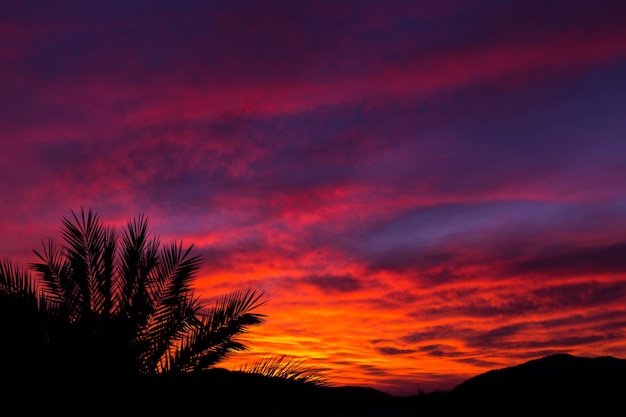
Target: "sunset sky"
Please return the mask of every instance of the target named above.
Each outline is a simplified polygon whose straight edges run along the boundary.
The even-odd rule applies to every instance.
[[[558,352],[580,355],[626,357],[626,3],[622,1],[413,1],[293,1],[79,0],[73,1],[0,1],[0,257],[28,265],[43,239],[60,238],[61,219],[82,207],[94,209],[104,223],[122,228],[131,217],[144,212],[161,241],[181,240],[204,259],[195,290],[208,302],[235,289],[251,287],[265,293],[267,322],[246,336],[251,351],[220,364],[232,370],[263,355],[292,354],[328,371],[333,384],[371,386],[397,395],[451,388],[473,375]]]

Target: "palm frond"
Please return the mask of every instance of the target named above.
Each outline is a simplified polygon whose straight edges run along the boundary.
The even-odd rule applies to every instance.
[[[199,267],[200,257],[190,255],[192,247],[183,250],[182,243],[173,242],[160,251],[159,262],[149,280],[148,295],[151,308],[144,320],[145,325],[139,330],[138,342],[149,347],[143,356],[142,362],[146,371],[151,372],[157,368],[163,357],[172,347],[176,341],[182,339],[198,325],[196,316],[200,310],[201,306],[191,293],[191,284]]]
[[[20,294],[37,296],[38,291],[35,282],[27,270],[8,260],[2,260],[0,263],[0,293],[17,295]]]
[[[104,231],[102,246],[102,252],[95,266],[95,273],[96,279],[94,285],[94,290],[92,298],[92,308],[103,321],[107,321],[115,311],[114,297],[115,297],[117,286],[115,279],[115,262],[117,243],[115,228],[106,228]]]
[[[173,242],[164,248],[161,254],[160,263],[158,268],[159,284],[159,303],[175,305],[180,298],[189,295],[191,288],[191,284],[195,277],[196,272],[199,270],[201,259],[199,256],[189,256],[194,245],[189,246],[183,253],[182,242]]]
[[[3,301],[0,303],[3,314],[7,314],[7,318],[16,322],[27,319],[24,314],[32,316],[47,312],[47,302],[29,271],[8,260],[2,260],[0,263],[0,296]],[[11,312],[11,308],[16,309]],[[4,336],[9,337],[6,333]]]
[[[158,253],[159,243],[158,238],[150,236],[148,232],[148,220],[145,215],[140,214],[128,222],[121,239],[120,275],[123,279],[119,283],[119,302],[122,313],[132,318],[142,314],[150,306],[147,291],[147,282],[149,276],[158,263]]]
[[[250,365],[244,364],[239,370],[243,372],[258,374],[268,377],[284,379],[299,382],[313,384],[319,386],[328,386],[329,382],[324,370],[320,368],[308,364],[306,360],[291,356],[283,355],[275,355],[262,358]]]
[[[94,270],[95,257],[102,252],[102,239],[103,231],[96,215],[90,210],[87,213],[81,208],[80,218],[74,211],[71,212],[73,220],[64,217],[62,220],[63,225],[62,232],[62,236],[65,242],[65,249],[67,252],[67,258],[71,266],[73,274],[70,275],[80,290],[80,317],[85,318],[91,315],[91,307],[93,290],[92,289],[95,281]]]
[[[80,288],[72,277],[71,265],[67,261],[64,251],[59,248],[51,239],[46,242],[42,242],[42,251],[32,250],[35,254],[42,262],[30,264],[32,269],[41,274],[43,286],[43,293],[48,301],[50,306],[61,315],[66,317],[71,324],[78,319],[78,312],[81,297]]]
[[[160,373],[164,367],[162,363],[165,357],[173,350],[177,349],[177,345],[198,326],[196,325],[197,318],[195,314],[198,310],[198,306],[195,299],[191,298],[187,298],[179,302],[178,306],[160,306],[155,314],[149,318],[145,325],[145,330],[140,333],[137,338],[136,343],[143,347],[140,355],[141,373],[147,374]]]
[[[238,351],[246,350],[247,346],[237,337],[247,332],[249,327],[263,323],[265,316],[254,311],[267,302],[261,300],[263,294],[251,289],[236,291],[218,300],[212,309],[199,316],[199,321],[189,334],[182,339],[180,347],[169,352],[166,362],[170,367],[170,371],[177,372],[184,372],[205,369],[224,359],[232,353]]]

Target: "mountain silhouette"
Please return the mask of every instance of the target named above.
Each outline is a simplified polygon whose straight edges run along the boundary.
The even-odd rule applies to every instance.
[[[591,390],[600,389],[607,389],[615,386],[626,385],[626,360],[608,356],[600,357],[579,357],[568,354],[555,354],[538,359],[532,360],[516,366],[500,369],[492,370],[469,379],[457,386],[454,391],[478,394],[487,393],[501,393],[513,390],[536,389],[564,389],[569,388],[574,389],[583,388]]]
[[[623,409],[623,399],[626,392],[626,360],[608,356],[602,357],[580,357],[567,354],[554,354],[513,366],[489,371],[466,380],[448,392],[438,392],[422,395],[415,402],[421,416],[489,416],[568,415],[612,415],[616,409]]]

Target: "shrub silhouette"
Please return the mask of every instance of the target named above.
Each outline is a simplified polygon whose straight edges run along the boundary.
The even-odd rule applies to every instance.
[[[240,367],[240,371],[255,374],[259,374],[268,377],[277,378],[300,383],[308,383],[319,386],[328,386],[330,384],[325,374],[325,370],[317,367],[308,365],[305,360],[285,355],[275,355],[261,358],[251,364],[245,364]]]
[[[0,262],[0,331],[4,341],[0,350],[5,375],[33,372],[61,372],[67,375],[145,375],[192,372],[208,368],[224,359],[233,352],[247,349],[239,337],[251,327],[262,323],[265,316],[256,312],[264,303],[261,293],[250,289],[236,291],[221,298],[209,309],[192,293],[191,284],[200,266],[200,257],[191,255],[192,246],[183,249],[182,243],[174,241],[165,245],[148,233],[148,219],[143,215],[135,216],[120,235],[114,228],[103,225],[96,214],[82,209],[62,221],[63,246],[59,246],[52,240],[44,242],[40,251],[35,251],[39,261],[29,266],[40,275],[36,281],[28,270],[7,260]]]

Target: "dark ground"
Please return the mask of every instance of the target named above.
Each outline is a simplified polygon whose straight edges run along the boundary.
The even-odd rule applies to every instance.
[[[407,397],[396,397],[373,389],[360,387],[323,387],[254,375],[217,369],[201,373],[174,377],[162,376],[109,380],[65,379],[61,377],[19,378],[10,381],[5,377],[0,391],[3,415],[127,416],[256,416],[323,416],[327,417],[368,416],[543,416],[588,415],[592,416],[623,415],[626,410],[626,360],[611,358],[578,358],[567,355],[554,355],[514,367],[491,371],[468,380],[451,391],[435,392]]]

